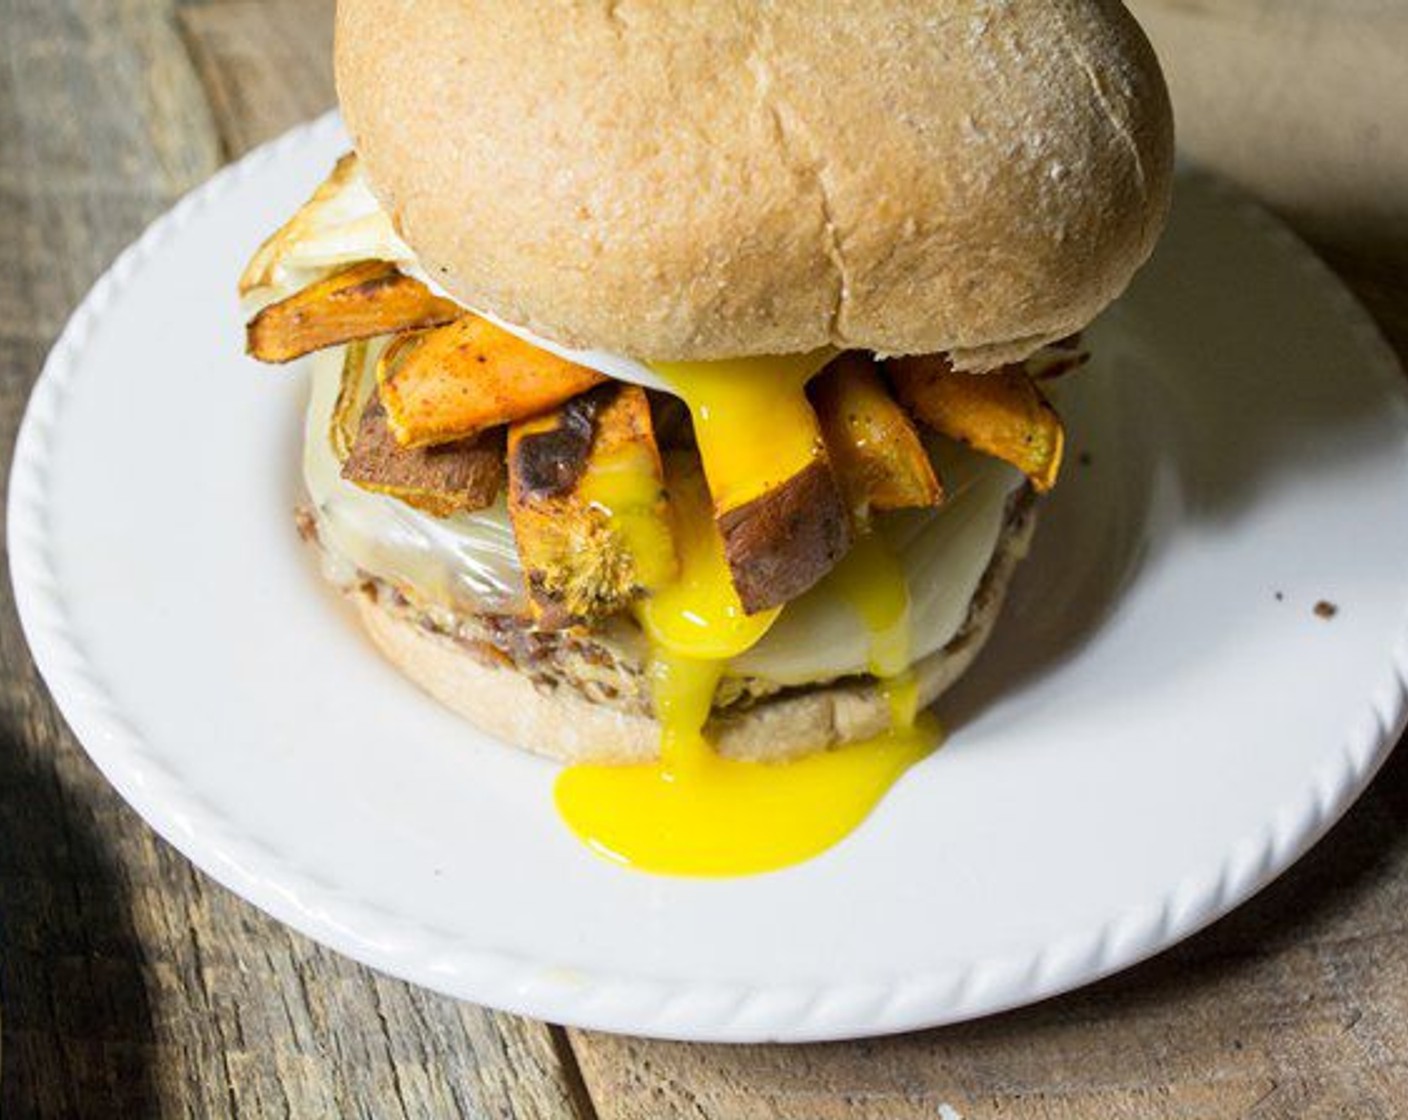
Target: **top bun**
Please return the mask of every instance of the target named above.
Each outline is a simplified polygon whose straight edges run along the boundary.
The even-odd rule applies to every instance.
[[[428,271],[457,299],[568,346],[674,361],[807,351],[826,345],[895,354],[949,351],[964,368],[992,367],[1081,328],[1121,292],[1153,247],[1167,212],[1172,172],[1172,116],[1158,63],[1136,23],[1118,0],[709,0],[697,3],[610,0],[338,0],[336,65],[341,105],[375,192]]]

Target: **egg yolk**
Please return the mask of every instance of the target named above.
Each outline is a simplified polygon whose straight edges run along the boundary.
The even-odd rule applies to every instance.
[[[778,358],[752,357],[713,362],[652,363],[652,369],[676,390],[689,408],[710,492],[718,509],[734,509],[772,489],[810,464],[822,448],[821,428],[804,392],[805,384],[835,356],[834,350],[824,350]]]
[[[855,829],[902,774],[931,751],[941,735],[931,716],[915,714],[917,691],[909,672],[909,599],[901,568],[878,536],[863,537],[826,580],[860,617],[870,636],[870,670],[881,680],[891,713],[891,729],[872,739],[788,761],[760,762],[732,759],[717,752],[705,736],[714,696],[730,662],[762,639],[783,608],[747,615],[737,597],[713,514],[712,494],[728,507],[749,500],[811,461],[821,438],[802,389],[829,356],[809,355],[777,363],[766,359],[658,367],[691,406],[704,473],[691,456],[671,455],[666,469],[679,574],[640,603],[636,614],[651,648],[650,675],[654,705],[662,730],[659,762],[624,766],[581,764],[564,769],[554,791],[560,815],[583,842],[603,857],[640,870],[677,875],[724,876],[770,871],[806,860],[828,849]]]

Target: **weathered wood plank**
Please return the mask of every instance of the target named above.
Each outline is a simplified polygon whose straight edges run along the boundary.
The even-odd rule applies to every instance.
[[[0,583],[0,910],[0,996],[5,1004],[3,1064],[0,1068],[0,1114],[20,1116],[152,1115],[156,1082],[149,1059],[158,1040],[149,999],[147,948],[134,920],[131,866],[135,859],[153,883],[163,860],[78,750],[45,698],[19,632],[6,575]],[[179,41],[159,8],[142,3],[65,0],[10,0],[0,5],[0,297],[0,469],[7,473],[13,437],[30,382],[68,311],[99,271],[173,196],[204,178],[218,164],[210,117]]]
[[[334,0],[218,0],[183,6],[177,13],[196,67],[206,89],[226,154],[232,158],[333,106],[335,102],[332,75],[332,27]]]
[[[540,1024],[492,1014],[380,977],[291,933],[204,878],[142,824],[105,784],[58,719],[32,667],[15,618],[7,577],[0,572],[0,997],[5,1005],[0,1111],[5,1117],[576,1117],[583,1112],[559,1037]],[[326,56],[330,4],[217,4],[184,12],[184,43],[171,5],[147,0],[0,0],[0,362],[0,463],[6,467],[28,387],[67,313],[104,266],[161,209],[216,168],[223,150],[236,151],[331,102]],[[226,84],[213,97],[224,133],[218,133],[187,44],[201,58],[200,76]]]

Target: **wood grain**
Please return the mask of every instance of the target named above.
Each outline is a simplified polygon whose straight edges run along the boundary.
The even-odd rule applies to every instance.
[[[371,973],[283,928],[212,883],[148,831],[102,780],[52,710],[25,650],[4,573],[0,624],[0,999],[5,1009],[0,1071],[0,1115],[6,1117],[579,1117],[585,1114],[562,1040],[545,1026],[450,1001]],[[7,465],[26,393],[55,334],[89,284],[150,219],[234,153],[331,103],[328,57],[330,3],[214,4],[184,9],[138,0],[0,0],[0,389],[0,463]]]
[[[35,674],[19,632],[5,577],[0,588],[0,1117],[430,1117],[781,1118],[925,1118],[1388,1117],[1408,1114],[1408,755],[1391,760],[1366,797],[1303,863],[1249,906],[1160,959],[1080,993],[971,1025],[886,1040],[813,1047],[716,1047],[661,1043],[558,1030],[455,1003],[368,972],[275,924],[209,881],[148,831],[105,784],[62,726]],[[89,283],[144,223],[226,159],[333,103],[329,61],[331,0],[0,0],[0,401],[0,470],[7,469],[16,423],[48,345]],[[1186,136],[1204,136],[1203,65],[1185,52],[1207,48],[1208,32],[1255,17],[1257,32],[1303,46],[1318,7],[1308,0],[1137,0],[1165,30]],[[1374,224],[1323,223],[1267,180],[1263,191],[1316,239],[1378,311],[1402,353],[1408,353],[1408,262],[1394,238],[1373,236]],[[1365,89],[1401,97],[1403,88],[1357,80],[1339,83],[1360,99],[1344,111],[1356,120],[1392,119],[1362,103]],[[1358,15],[1408,24],[1408,5],[1353,0]],[[1259,164],[1219,153],[1216,141],[1201,153],[1245,180]],[[1260,67],[1280,66],[1275,49],[1248,47]],[[1407,194],[1373,198],[1371,208],[1402,204]]]
[[[225,0],[185,5],[177,13],[194,64],[208,94],[225,156],[231,159],[334,106],[332,70],[332,0]]]

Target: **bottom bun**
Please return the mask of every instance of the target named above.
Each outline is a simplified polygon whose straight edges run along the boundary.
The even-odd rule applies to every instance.
[[[419,624],[414,612],[370,583],[349,591],[364,627],[383,656],[426,692],[485,732],[508,743],[563,762],[636,763],[659,759],[660,725],[652,716],[591,701],[574,688],[537,682],[510,666],[484,659],[451,638]],[[781,761],[876,736],[890,727],[889,705],[874,677],[850,677],[828,683],[788,689],[743,707],[714,713],[706,732],[720,754],[742,760]],[[989,636],[1017,564],[1026,555],[1035,519],[1030,500],[1012,501],[999,545],[974,595],[964,626],[948,644],[913,665],[921,707],[929,705],[965,672]]]

